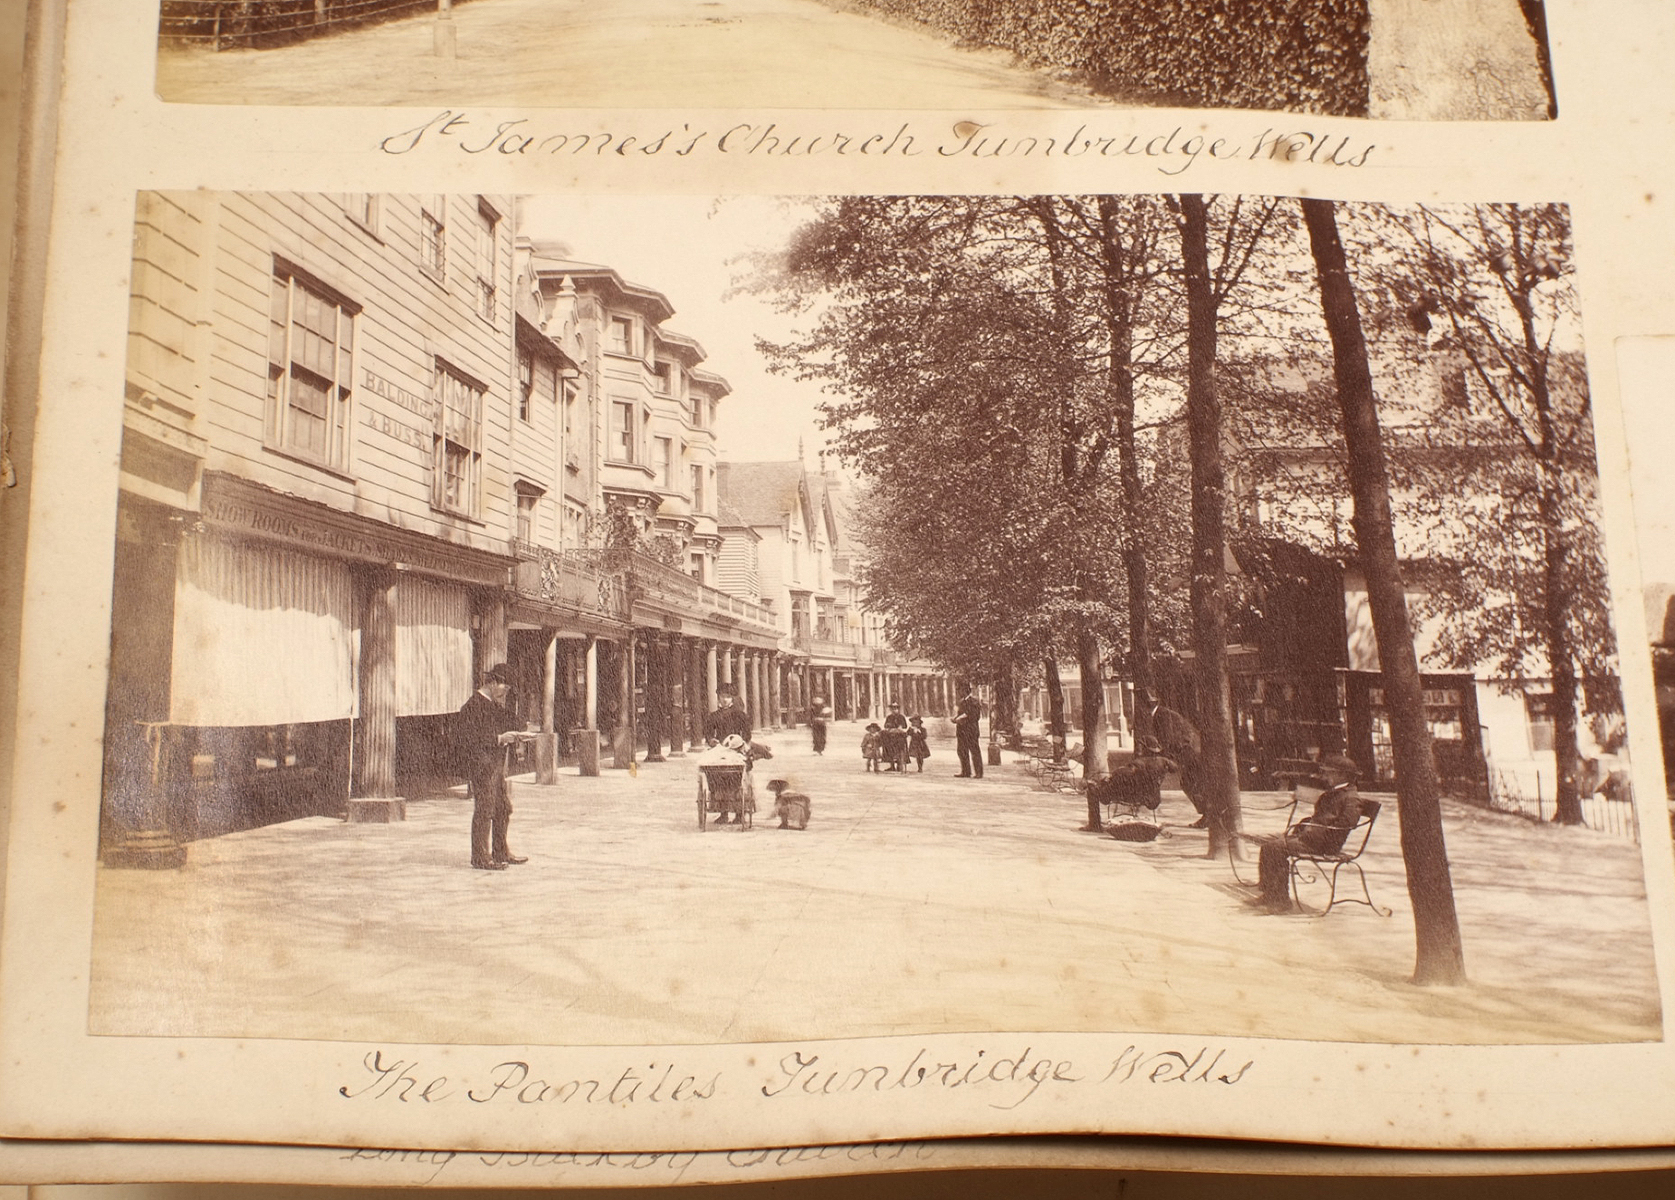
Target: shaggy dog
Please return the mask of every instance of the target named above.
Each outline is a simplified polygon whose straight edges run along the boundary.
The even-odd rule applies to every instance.
[[[806,829],[811,809],[810,799],[807,795],[787,791],[789,782],[780,778],[768,782],[768,789],[775,795],[775,814],[780,820],[779,828]]]

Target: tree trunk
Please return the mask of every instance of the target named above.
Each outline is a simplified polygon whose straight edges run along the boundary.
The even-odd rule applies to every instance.
[[[1528,291],[1513,296],[1519,317],[1525,359],[1529,362],[1529,388],[1537,419],[1537,466],[1540,476],[1538,503],[1542,539],[1543,561],[1542,633],[1552,682],[1551,709],[1556,775],[1555,822],[1571,825],[1584,824],[1579,786],[1580,754],[1577,741],[1577,682],[1574,653],[1568,621],[1572,598],[1568,566],[1569,546],[1564,526],[1563,495],[1563,471],[1547,370],[1547,349],[1536,333]]]
[[[1143,522],[1143,502],[1136,437],[1133,368],[1133,297],[1126,293],[1127,278],[1121,240],[1121,225],[1115,196],[1101,195],[1097,200],[1101,231],[1101,257],[1106,295],[1105,313],[1110,349],[1108,384],[1115,423],[1121,519],[1121,553],[1125,575],[1129,631],[1128,672],[1138,694],[1143,695],[1155,687],[1150,658],[1150,622],[1149,573]],[[1149,714],[1143,719],[1149,727]]]
[[[1324,317],[1333,346],[1336,382],[1349,458],[1349,479],[1354,503],[1353,524],[1372,615],[1392,736],[1403,857],[1414,911],[1416,943],[1415,983],[1457,984],[1465,981],[1462,945],[1445,846],[1431,740],[1424,718],[1423,691],[1394,540],[1385,453],[1361,323],[1331,200],[1303,200],[1302,207],[1315,260]]]
[[[1091,631],[1084,629],[1078,633],[1078,653],[1084,746],[1083,763],[1083,780],[1087,785],[1107,776],[1107,741],[1104,705],[1103,662],[1097,638]],[[1088,816],[1086,828],[1092,832],[1101,832],[1100,806],[1090,786],[1086,794]]]
[[[1578,688],[1569,628],[1568,550],[1563,529],[1557,486],[1544,469],[1539,505],[1543,536],[1543,633],[1551,674],[1551,713],[1556,774],[1555,823],[1578,826],[1584,823],[1579,782],[1580,766],[1577,711]]]
[[[1180,195],[1181,235],[1188,310],[1188,372],[1187,405],[1191,466],[1192,567],[1191,588],[1197,721],[1201,741],[1200,786],[1209,833],[1209,857],[1222,855],[1241,826],[1230,689],[1226,666],[1225,497],[1221,415],[1215,377],[1218,307],[1208,268],[1208,210],[1202,195]]]
[[[1044,659],[1044,668],[1048,706],[1048,726],[1053,749],[1053,761],[1059,764],[1065,762],[1066,740],[1066,731],[1063,688],[1056,658],[1050,655]]]
[[[1020,733],[1018,706],[1018,689],[1015,671],[1010,663],[1006,663],[999,669],[995,682],[995,702],[990,731],[991,739],[1011,747],[1017,746]]]
[[[1097,636],[1090,630],[1084,629],[1078,632],[1077,644],[1080,679],[1083,742],[1084,746],[1083,769],[1084,780],[1103,779],[1107,773],[1106,759],[1107,741],[1104,698],[1103,661]]]

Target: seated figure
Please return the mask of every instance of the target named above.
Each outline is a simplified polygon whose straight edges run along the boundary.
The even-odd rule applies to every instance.
[[[1316,792],[1310,814],[1277,836],[1249,838],[1259,844],[1258,872],[1262,903],[1271,911],[1286,912],[1294,908],[1290,889],[1291,859],[1302,856],[1332,854],[1341,850],[1348,835],[1361,817],[1361,801],[1355,786],[1360,770],[1354,761],[1343,755],[1332,755],[1318,763],[1318,777],[1298,780],[1294,792],[1300,803]]]

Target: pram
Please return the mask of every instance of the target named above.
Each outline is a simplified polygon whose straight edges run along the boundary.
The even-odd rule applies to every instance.
[[[718,817],[717,824],[732,824],[740,830],[751,828],[756,807],[751,766],[756,759],[772,757],[767,747],[732,736],[719,745],[708,748],[698,756],[697,820],[700,831],[707,831],[711,813]],[[731,823],[725,819],[730,813],[734,819]]]

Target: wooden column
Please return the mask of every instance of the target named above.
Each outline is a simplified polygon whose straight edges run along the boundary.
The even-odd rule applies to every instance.
[[[703,745],[703,723],[708,710],[705,706],[705,658],[702,644],[695,639],[689,641],[687,647],[688,710],[689,736],[690,742],[695,748]]]
[[[597,638],[592,634],[587,634],[583,654],[584,667],[583,728],[573,733],[572,738],[578,760],[579,773],[584,776],[598,776],[600,772],[600,742],[598,725],[599,705],[599,674],[598,670],[599,650]]]
[[[598,641],[594,635],[590,634],[586,636],[584,655],[584,700],[583,723],[585,729],[598,731],[598,708],[599,690],[598,667]]]
[[[649,763],[666,761],[662,751],[664,733],[668,726],[668,715],[666,705],[666,686],[668,675],[664,660],[664,650],[661,633],[649,632],[644,635],[641,647],[645,662],[644,703],[647,746],[645,761]]]
[[[634,686],[636,670],[635,637],[631,630],[619,641],[618,668],[618,715],[612,741],[614,765],[625,769],[635,761],[634,698]]]
[[[778,654],[770,652],[768,656],[768,687],[771,727],[778,729],[782,720],[780,663]]]
[[[508,656],[508,632],[504,597],[498,592],[481,594],[474,609],[478,625],[476,636],[479,676],[475,683],[481,685],[481,675],[494,666],[506,663]]]
[[[663,639],[663,686],[667,691],[667,703],[664,708],[668,715],[668,726],[664,728],[668,735],[668,754],[683,754],[687,748],[687,660],[687,641],[679,634],[664,634]]]
[[[106,701],[104,792],[100,825],[101,857],[105,867],[172,870],[186,864],[187,850],[179,843],[170,803],[175,778],[183,772],[175,764],[175,736],[170,724],[172,655],[180,523],[150,505],[130,502],[125,495],[119,503],[115,552],[115,590],[123,601],[112,611],[109,680]]]
[[[557,693],[559,666],[557,630],[544,628],[541,633],[544,639],[541,702],[541,730],[535,744],[535,771],[537,784],[550,785],[557,782],[558,758],[558,739],[556,727]]]
[[[359,716],[356,733],[356,754],[359,764],[357,794],[348,801],[347,815],[350,822],[391,822],[405,819],[404,800],[397,795],[395,775],[396,712],[397,707],[396,608],[397,572],[375,567],[360,574],[361,622],[359,662]]]
[[[705,648],[706,664],[706,688],[705,703],[706,713],[713,711],[718,707],[719,684],[718,667],[718,659],[719,651],[716,643],[710,642]]]

